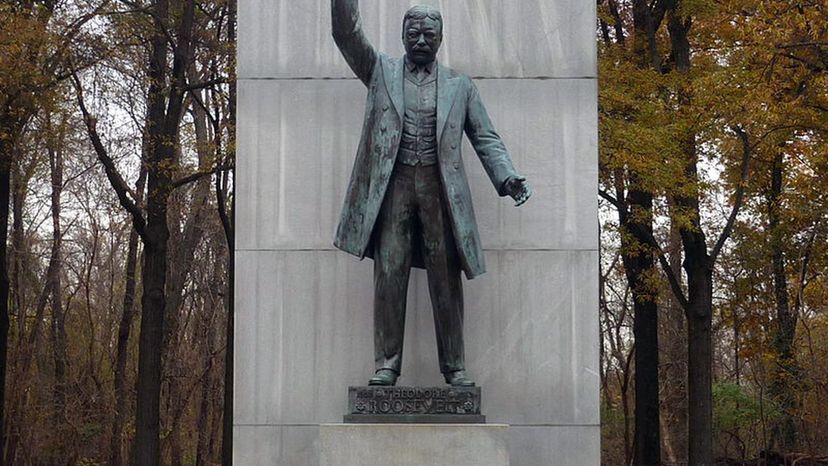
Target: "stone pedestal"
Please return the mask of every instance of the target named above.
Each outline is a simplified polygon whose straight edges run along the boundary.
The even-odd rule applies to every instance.
[[[453,425],[431,424],[322,424],[320,428],[320,466],[510,466],[507,444],[509,426],[504,424],[459,424]]]

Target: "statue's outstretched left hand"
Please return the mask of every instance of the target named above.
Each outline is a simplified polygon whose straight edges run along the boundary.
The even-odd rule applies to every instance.
[[[525,177],[519,175],[510,177],[506,182],[506,193],[515,200],[515,206],[519,206],[525,203],[532,195],[532,191]]]

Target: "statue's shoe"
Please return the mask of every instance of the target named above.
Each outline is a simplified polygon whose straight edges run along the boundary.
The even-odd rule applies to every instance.
[[[475,382],[467,378],[463,370],[460,370],[452,372],[444,373],[446,383],[452,386],[461,387],[471,387],[475,386]]]
[[[380,369],[376,371],[374,376],[369,379],[368,386],[395,386],[399,374],[391,369]]]

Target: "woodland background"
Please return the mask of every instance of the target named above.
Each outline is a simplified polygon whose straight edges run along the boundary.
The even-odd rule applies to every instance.
[[[0,396],[0,461],[12,465],[185,465],[230,464],[232,346],[233,202],[236,0],[0,0]],[[828,0],[598,0],[600,167],[601,268],[600,279],[602,442],[603,464],[828,464],[828,195]]]

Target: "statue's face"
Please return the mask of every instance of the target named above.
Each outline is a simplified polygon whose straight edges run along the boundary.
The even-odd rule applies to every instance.
[[[403,40],[405,47],[406,53],[410,60],[419,65],[425,65],[435,60],[437,53],[442,41],[442,26],[441,22],[431,18],[427,17],[422,19],[411,18],[405,21],[403,29]]]

